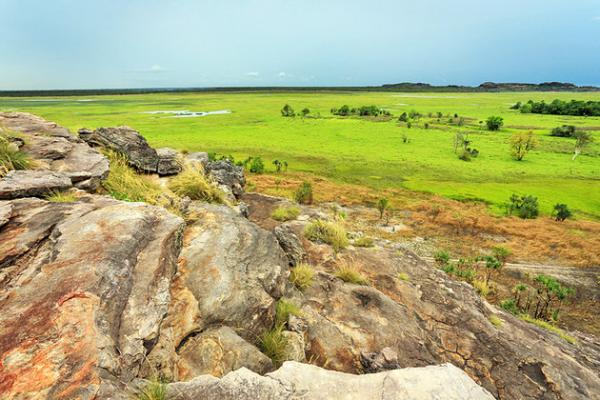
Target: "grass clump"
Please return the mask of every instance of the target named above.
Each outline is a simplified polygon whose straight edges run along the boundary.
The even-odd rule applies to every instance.
[[[153,379],[143,388],[137,397],[137,400],[165,400],[167,391],[166,384],[158,380]]]
[[[290,315],[297,316],[301,316],[302,312],[298,306],[290,301],[284,299],[280,299],[276,304],[275,319],[275,326],[284,326],[287,322]]]
[[[306,227],[304,233],[307,238],[312,241],[326,243],[332,246],[335,251],[338,251],[347,247],[348,245],[348,240],[345,228],[339,223],[328,222],[321,220],[314,220]]]
[[[6,139],[0,135],[0,177],[5,176],[10,170],[22,170],[30,168],[31,164],[31,160],[25,153],[20,151]]]
[[[410,279],[409,275],[407,273],[403,272],[399,272],[397,275],[397,278],[402,281],[408,282]]]
[[[373,238],[365,236],[364,236],[355,240],[353,244],[357,247],[372,247],[374,246],[374,242]]]
[[[109,160],[110,164],[110,172],[108,178],[102,182],[103,188],[113,197],[119,200],[135,202],[145,202],[156,205],[157,199],[161,192],[159,185],[151,181],[149,177],[137,173],[134,169],[130,167],[126,158],[122,155],[114,151],[106,150],[105,154]]]
[[[577,342],[575,338],[569,335],[564,331],[556,326],[546,321],[534,318],[527,314],[522,314],[518,317],[525,321],[533,324],[543,329],[547,330],[556,334],[563,339],[569,343],[574,344]]]
[[[335,276],[339,278],[345,282],[360,285],[368,285],[369,283],[368,279],[363,275],[361,273],[357,267],[353,265],[347,263],[343,263],[337,267],[337,272],[336,270]]]
[[[295,267],[291,270],[289,279],[291,283],[295,285],[298,289],[302,291],[308,288],[312,285],[315,272],[314,268],[308,264],[302,263]]]
[[[77,197],[74,192],[68,191],[54,191],[47,195],[45,199],[51,202],[62,203],[68,203],[77,201]]]
[[[486,297],[491,293],[491,289],[489,285],[485,281],[481,280],[473,280],[472,286],[473,285],[479,295],[485,298]]]
[[[496,315],[493,314],[489,316],[488,319],[492,325],[494,325],[495,327],[499,327],[502,326],[503,322],[503,321]]]
[[[293,206],[288,207],[279,207],[272,212],[271,217],[276,220],[281,222],[293,220],[298,217],[300,213],[300,208]]]
[[[276,367],[280,366],[286,359],[286,349],[288,342],[286,338],[283,334],[284,326],[282,325],[276,326],[272,329],[265,332],[259,337],[259,344],[263,353],[271,359]]]
[[[213,203],[224,203],[225,201],[223,193],[211,182],[205,177],[202,171],[194,168],[188,168],[170,180],[168,187],[171,191],[182,197],[188,196],[191,200],[200,200]]]
[[[294,200],[300,204],[313,204],[313,190],[312,186],[310,182],[303,182],[294,193]]]

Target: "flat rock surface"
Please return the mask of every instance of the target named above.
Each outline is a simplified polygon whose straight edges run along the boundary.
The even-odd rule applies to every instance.
[[[72,182],[70,178],[63,174],[47,170],[20,170],[18,171],[10,171],[4,178],[0,179],[0,200],[17,198],[22,197],[32,197],[48,195],[54,191],[59,191],[67,189],[72,186]]]

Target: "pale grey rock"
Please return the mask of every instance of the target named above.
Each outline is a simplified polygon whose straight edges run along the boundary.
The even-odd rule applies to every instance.
[[[186,160],[193,163],[199,163],[205,169],[210,160],[207,152],[192,152],[194,153],[190,153],[186,156]]]
[[[288,224],[281,224],[283,225],[276,226],[273,231],[280,245],[286,254],[288,258],[290,266],[296,266],[301,263],[306,261],[307,256],[301,241]]]
[[[179,154],[176,150],[167,147],[163,148],[155,149],[158,157],[157,169],[157,173],[162,176],[179,174],[182,170],[182,164],[179,159]]]
[[[4,177],[0,181],[0,199],[13,199],[23,197],[39,197],[47,195],[55,191],[60,191],[72,187],[71,179],[63,174],[58,173],[46,170],[21,170],[17,171],[11,171]]]
[[[206,173],[211,179],[217,183],[220,188],[234,198],[239,198],[243,195],[245,183],[245,180],[243,167],[234,165],[230,160],[220,160],[207,163],[205,170]]]

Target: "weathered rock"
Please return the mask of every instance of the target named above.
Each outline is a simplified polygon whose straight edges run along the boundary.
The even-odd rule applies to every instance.
[[[244,367],[258,373],[263,374],[273,369],[272,361],[255,347],[237,335],[234,330],[228,327],[222,327],[214,329],[210,329],[188,339],[180,348],[178,352],[179,356],[178,368],[180,380],[186,380],[201,375],[208,374],[219,377],[238,369]]]
[[[168,315],[161,327],[161,336],[155,348],[148,358],[148,371],[159,370],[164,375],[178,380],[178,347],[190,337],[212,326],[228,326],[249,343],[254,343],[261,333],[271,328],[274,320],[275,299],[281,297],[287,276],[287,261],[273,234],[266,231],[251,223],[228,207],[194,202],[190,207],[191,211],[197,214],[198,220],[187,228],[179,261],[179,274],[171,286],[172,301]],[[226,352],[232,349],[224,348]]]
[[[230,160],[220,160],[207,163],[205,171],[210,178],[216,182],[223,191],[230,194],[235,198],[240,198],[243,194],[245,183],[244,172],[243,167],[234,165]]]
[[[157,173],[162,176],[178,174],[182,171],[182,165],[179,159],[179,154],[176,150],[169,148],[160,148],[156,150],[158,158],[157,169]]]
[[[9,218],[0,231],[0,398],[28,398],[80,399],[113,398],[120,385],[136,376],[142,360],[158,338],[160,322],[166,313],[170,297],[169,287],[179,249],[183,221],[160,208],[137,203],[125,203],[98,196],[87,196],[87,203],[51,203],[37,199],[21,199],[0,203],[2,209],[13,208],[3,214]]]
[[[92,131],[85,129],[79,131],[79,137],[92,146],[102,146],[113,150],[125,155],[130,165],[140,171],[148,173],[157,173],[159,158],[155,149],[149,146],[145,138],[138,131],[126,126],[121,127],[102,127]]]
[[[205,169],[210,160],[207,152],[192,152],[194,153],[190,153],[186,156],[186,160],[193,163],[199,163]]]
[[[0,200],[13,199],[21,197],[29,197],[44,196],[54,191],[59,191],[67,189],[72,186],[72,182],[70,178],[62,174],[46,170],[20,170],[18,171],[10,171],[4,178],[0,179]]]
[[[376,399],[390,400],[394,399],[429,400],[435,399],[454,400],[493,400],[492,396],[469,378],[464,372],[450,364],[420,368],[411,368],[364,375],[353,375],[322,369],[312,365],[293,362],[286,362],[280,369],[265,376],[261,376],[244,369],[233,372],[220,379],[204,376],[199,377],[189,382],[168,384],[167,389],[167,400],[193,400],[207,398],[213,398],[223,400],[246,400],[267,399],[278,400],[293,399],[316,400],[327,399],[331,400]]]
[[[400,368],[400,365],[398,361],[398,354],[392,349],[387,347],[378,352],[366,353],[368,352],[361,352],[360,356],[360,360],[365,372],[370,373],[380,372],[386,370],[391,370]]]
[[[305,343],[303,335],[297,332],[284,330],[282,333],[283,338],[285,339],[285,343],[284,352],[286,360],[291,361],[304,362],[306,361],[305,348]]]
[[[299,238],[287,224],[282,224],[282,225],[275,227],[273,231],[278,241],[288,258],[290,266],[295,266],[307,260],[306,253]]]

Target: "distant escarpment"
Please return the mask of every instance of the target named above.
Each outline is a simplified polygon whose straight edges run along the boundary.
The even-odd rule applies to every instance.
[[[279,222],[270,218],[272,209],[291,205],[288,200],[256,194],[245,194],[243,170],[227,161],[210,161],[206,153],[180,154],[172,150],[153,150],[138,132],[127,127],[81,130],[79,138],[57,125],[25,113],[0,113],[1,139],[31,161],[5,174],[0,184],[0,399],[130,399],[152,388],[159,388],[165,399],[455,399],[600,399],[600,346],[596,338],[574,333],[575,345],[482,301],[469,284],[458,282],[392,242],[378,240],[373,247],[350,246],[346,240],[334,247],[307,233],[314,225],[324,229],[337,220],[328,207],[292,205],[299,211],[291,221]],[[134,179],[144,180],[144,188],[162,188],[149,205],[114,185],[137,187]]]

